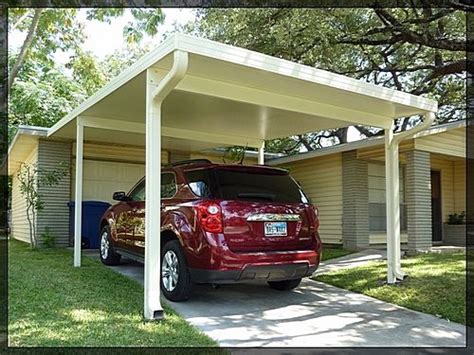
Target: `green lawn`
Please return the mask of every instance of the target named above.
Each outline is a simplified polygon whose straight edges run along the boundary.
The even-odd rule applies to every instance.
[[[165,306],[166,316],[162,322],[144,322],[142,317],[143,289],[141,285],[103,266],[97,261],[84,257],[82,268],[72,268],[72,253],[64,249],[33,251],[25,244],[15,241],[9,241],[9,346],[178,346],[218,346],[215,342],[189,324],[169,308]]]
[[[354,252],[345,249],[339,248],[324,247],[324,245],[323,244],[322,253],[322,261],[326,261],[327,260],[344,256],[352,253]]]
[[[337,271],[315,277],[314,279],[320,281],[353,291],[408,308],[431,314],[452,321],[465,324],[466,266],[465,253],[449,254],[425,254],[402,259],[402,268],[410,276],[398,285],[384,285],[383,283],[386,279],[386,262],[372,262],[366,266]]]

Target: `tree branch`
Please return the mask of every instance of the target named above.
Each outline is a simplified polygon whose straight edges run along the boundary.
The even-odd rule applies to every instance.
[[[8,92],[10,92],[13,83],[20,70],[24,63],[27,53],[27,52],[30,47],[34,37],[35,32],[36,32],[39,20],[42,13],[44,9],[40,8],[35,9],[33,18],[26,37],[24,42],[22,46],[18,57],[9,75],[8,80]]]

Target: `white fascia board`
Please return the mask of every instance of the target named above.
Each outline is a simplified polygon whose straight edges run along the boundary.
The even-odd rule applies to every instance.
[[[413,95],[392,89],[365,82],[342,75],[311,67],[241,48],[204,39],[182,34],[175,34],[178,39],[176,43],[181,49],[192,53],[249,67],[263,70],[290,77],[336,88],[388,101],[399,104],[413,107],[422,111],[437,112],[437,101]]]
[[[416,108],[425,111],[437,112],[437,102],[435,101],[367,83],[341,75],[310,67],[245,49],[183,34],[174,34],[153,50],[144,56],[115,78],[50,128],[48,132],[48,137],[86,110],[107,96],[173,51],[179,49],[187,52],[262,70],[339,89],[357,93]]]
[[[268,162],[269,165],[278,165],[297,161],[304,160],[336,153],[375,146],[384,144],[384,136],[372,137],[357,141],[337,145],[323,148],[314,151],[302,153],[275,159]],[[456,121],[434,126],[416,134],[413,138],[417,138],[442,133],[450,130],[462,128],[466,126],[466,120],[462,120],[460,121]]]
[[[8,151],[8,155],[10,155],[20,135],[24,135],[40,137],[44,137],[47,135],[48,129],[47,127],[31,126],[23,125],[19,125],[16,133],[9,146]]]
[[[443,124],[439,125],[436,125],[429,128],[416,134],[413,138],[418,138],[430,135],[442,133],[450,130],[455,129],[462,128],[466,126],[466,120],[464,119],[465,120],[456,121]]]
[[[348,143],[340,144],[333,146],[318,149],[318,150],[302,153],[297,154],[281,158],[273,159],[267,163],[270,165],[278,165],[297,161],[304,160],[327,155],[358,149],[374,146],[378,145],[383,144],[383,136],[381,137],[376,137],[370,138]]]
[[[49,137],[66,124],[71,121],[83,112],[116,90],[164,57],[172,52],[176,47],[176,39],[172,36],[166,40],[160,45],[153,50],[146,54],[131,66],[109,82],[109,83],[89,98],[50,128],[48,132]]]

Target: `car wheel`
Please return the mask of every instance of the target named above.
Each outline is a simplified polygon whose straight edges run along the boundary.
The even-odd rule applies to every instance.
[[[188,300],[192,288],[192,284],[190,275],[185,258],[178,240],[173,240],[166,243],[162,249],[161,258],[161,289],[165,297],[170,300],[176,302]]]
[[[110,227],[107,225],[102,228],[100,235],[100,258],[103,264],[111,266],[116,265],[120,263],[121,256],[115,252],[111,242],[111,236]]]
[[[268,284],[271,288],[282,291],[290,290],[295,288],[300,284],[301,280],[301,278],[297,279],[290,280],[276,281],[268,281]]]

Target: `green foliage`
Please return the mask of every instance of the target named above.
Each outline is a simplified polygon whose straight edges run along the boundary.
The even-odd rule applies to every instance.
[[[410,276],[398,285],[388,285],[383,282],[386,278],[386,261],[372,262],[365,266],[339,270],[313,277],[316,280],[363,294],[391,303],[460,323],[466,324],[466,253],[448,254],[440,254],[430,253],[402,259],[402,268]]]
[[[37,231],[36,216],[38,212],[44,209],[44,201],[42,196],[40,193],[42,187],[51,187],[56,186],[67,173],[67,163],[60,162],[56,169],[49,169],[39,168],[37,164],[35,163],[28,164],[22,163],[19,170],[16,175],[19,183],[19,189],[21,194],[25,200],[26,208],[26,214],[29,226],[30,240],[31,249],[37,248]]]
[[[55,247],[56,240],[56,236],[52,233],[49,227],[46,227],[44,231],[41,235],[41,237],[42,245],[46,248],[51,248]]]
[[[9,99],[9,127],[15,127],[21,124],[49,127],[69,112],[87,97],[87,94],[77,81],[72,80],[62,71],[56,67],[48,68],[34,65],[34,62],[27,62],[20,73],[12,89]],[[13,133],[8,136],[13,138]]]
[[[198,9],[198,20],[188,24],[183,29],[192,34],[253,50],[306,65],[327,70],[379,85],[436,99],[439,103],[438,123],[465,118],[465,50],[465,12],[452,9],[424,9],[408,8],[386,9],[344,8],[328,9],[301,8],[219,9]],[[313,133],[267,142],[267,147],[271,151],[293,154],[302,150],[310,150],[329,144],[345,143],[347,136],[347,128]],[[418,117],[399,119],[396,131],[405,130],[415,123]],[[379,134],[381,130],[368,127],[356,127],[364,137]]]
[[[38,251],[31,251],[22,243],[14,240],[9,242],[8,285],[9,298],[8,311],[8,335],[9,345],[15,347],[118,347],[123,346],[146,347],[216,347],[217,343],[189,324],[168,306],[164,303],[165,319],[159,322],[144,322],[142,314],[143,306],[143,287],[138,283],[102,265],[91,258],[83,257],[81,268],[73,268],[72,263],[72,252],[64,249],[45,249]],[[206,354],[213,354],[222,349],[206,349]],[[168,354],[174,354],[169,348],[164,351]],[[133,349],[127,352],[134,353]]]
[[[448,221],[447,223],[451,225],[458,225],[465,224],[465,219],[466,215],[465,211],[462,212],[458,214],[458,213],[449,214],[448,217]]]
[[[49,127],[78,105],[86,98],[92,95],[109,80],[143,53],[147,49],[139,47],[139,42],[144,34],[153,35],[157,34],[159,25],[165,20],[161,9],[136,8],[129,10],[121,8],[101,8],[87,9],[86,20],[110,23],[113,19],[124,15],[126,11],[130,11],[134,20],[126,25],[126,30],[134,34],[132,39],[126,36],[126,40],[133,43],[134,49],[127,53],[132,46],[109,57],[100,63],[95,56],[81,49],[85,39],[84,24],[78,17],[78,8],[46,8],[41,12],[37,28],[33,35],[33,39],[27,50],[24,60],[10,90],[9,101],[9,129],[20,124]],[[31,26],[34,10],[23,8],[10,8],[9,13],[9,32],[18,31],[26,35]],[[55,62],[55,55],[59,52],[69,53],[69,61],[65,67]],[[20,57],[18,51],[10,50],[8,61],[10,71],[18,62]]]

